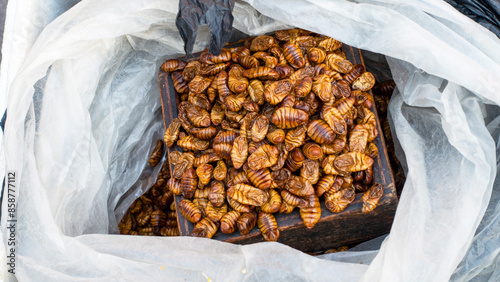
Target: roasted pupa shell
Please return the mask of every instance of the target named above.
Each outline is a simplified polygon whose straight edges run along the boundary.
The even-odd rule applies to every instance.
[[[302,152],[299,148],[295,148],[289,153],[285,163],[286,168],[293,172],[297,171],[302,165],[305,158]]]
[[[312,160],[318,160],[323,158],[323,151],[320,145],[317,144],[312,142],[308,142],[310,143],[306,143],[302,148],[302,151],[305,157]]]
[[[221,220],[221,226],[220,228],[222,233],[226,234],[230,234],[234,232],[237,226],[237,222],[241,214],[239,212],[232,210],[234,211],[230,211],[223,216]]]
[[[257,37],[251,41],[251,44],[249,49],[253,52],[264,51],[268,50],[275,42],[274,38],[272,36],[262,35]]]
[[[252,170],[247,170],[247,176],[250,181],[256,188],[263,189],[267,189],[271,186],[272,178],[270,170],[268,168],[264,168],[256,171]]]
[[[265,138],[269,128],[269,121],[265,115],[260,115],[262,116],[259,116],[255,119],[251,128],[251,133],[252,139],[254,142],[258,142],[264,139]]]
[[[295,148],[297,148],[303,145],[306,136],[307,130],[305,126],[306,125],[302,125],[298,127],[289,131],[286,135],[284,143],[285,144],[285,148],[287,151],[291,151]]]
[[[227,213],[228,209],[228,207],[226,203],[224,203],[221,207],[217,207],[213,206],[211,202],[208,202],[207,205],[205,212],[206,212],[206,216],[213,222],[217,222],[220,221],[223,216]]]
[[[266,66],[258,66],[258,62],[257,65],[253,66],[242,73],[243,76],[246,77],[250,79],[258,78],[264,80],[276,80],[280,78],[280,73],[276,70],[270,67]]]
[[[262,190],[247,184],[236,184],[227,191],[227,195],[238,202],[246,205],[261,206],[268,200],[268,196],[266,192]]]
[[[281,205],[281,198],[280,194],[273,189],[269,189],[268,191],[267,189],[269,196],[267,202],[263,205],[261,207],[261,211],[268,213],[275,213],[279,212]]]
[[[186,170],[182,176],[181,183],[181,187],[182,193],[185,198],[193,198],[195,189],[197,188],[198,184],[198,180],[195,169],[194,171],[194,168],[190,168]],[[173,191],[175,195],[175,193],[173,190],[172,193]]]
[[[329,37],[325,37],[327,38],[323,40],[318,43],[318,47],[324,48],[323,49],[327,52],[332,52],[337,50],[341,48],[342,47],[342,43],[341,42]]]
[[[258,226],[263,236],[266,241],[277,241],[279,237],[279,231],[277,223],[275,218],[272,214],[261,212],[260,211],[258,218]]]
[[[265,89],[261,81],[255,79],[250,81],[250,83],[248,87],[248,91],[249,95],[252,100],[253,101],[259,105],[263,105],[265,101],[264,96],[264,91]]]
[[[224,161],[220,160],[217,163],[216,167],[214,168],[213,175],[214,179],[221,181],[223,181],[226,177],[227,171],[227,167]]]
[[[217,225],[207,218],[204,218],[196,224],[190,235],[192,237],[199,237],[212,238],[213,236],[217,231]]]
[[[220,156],[219,156],[214,152],[211,153],[203,154],[198,157],[196,157],[193,163],[193,167],[197,167],[203,164],[206,164],[221,160]]]
[[[344,74],[348,73],[352,70],[353,66],[351,62],[348,60],[334,53],[329,53],[331,54],[328,54],[325,60],[327,65],[330,69]]]
[[[251,211],[249,206],[244,204],[239,203],[238,201],[234,200],[228,196],[227,197],[227,201],[233,210],[235,210],[241,213],[246,213]]]
[[[199,61],[190,61],[183,70],[182,73],[182,78],[186,81],[190,81],[196,76],[200,74],[201,64]]]
[[[179,135],[181,124],[180,120],[176,117],[170,124],[165,133],[164,137],[164,141],[167,147],[172,147],[175,141],[177,141]]]
[[[278,127],[282,129],[289,129],[294,128],[308,121],[309,117],[307,113],[301,110],[296,109],[291,107],[281,107],[274,112],[271,117],[271,122]]]
[[[220,55],[214,55],[206,51],[201,54],[200,57],[200,61],[205,64],[216,64],[230,61],[231,59],[231,52],[227,49],[222,47]]]
[[[336,135],[329,125],[324,121],[320,119],[318,119],[310,122],[307,129],[307,134],[311,139],[317,143],[322,144],[329,144],[333,143],[334,139],[335,139]]]
[[[355,64],[352,69],[349,73],[344,75],[343,78],[350,86],[364,71],[365,73],[365,69],[363,65],[359,64]]]
[[[180,137],[178,141],[177,140],[177,145],[181,147],[183,149],[189,151],[202,151],[208,149],[209,145],[208,141],[196,138],[190,135],[184,135],[182,132],[179,137]]]
[[[293,68],[298,69],[302,68],[305,64],[305,60],[302,52],[296,44],[291,43],[287,43],[283,45],[283,54],[285,58],[288,62]]]
[[[332,83],[330,77],[326,75],[321,75],[319,76],[318,76],[313,79],[312,90],[320,100],[324,102],[328,102],[332,100],[334,97],[332,93]]]
[[[368,131],[361,125],[356,125],[351,131],[349,135],[349,139],[348,150],[352,152],[357,152],[364,153],[367,144],[368,138]]]
[[[297,82],[294,89],[296,96],[301,97],[305,97],[311,92],[313,84],[312,78],[310,77],[305,77]]]
[[[221,207],[225,202],[226,196],[226,192],[223,183],[219,181],[212,181],[208,196],[209,201],[211,202],[213,206],[217,207]]]
[[[300,171],[300,176],[308,180],[311,184],[315,184],[319,181],[320,171],[319,162],[314,160],[306,159],[303,163],[303,164]]]
[[[300,214],[304,224],[306,228],[310,229],[314,227],[319,220],[321,216],[321,208],[320,203],[318,198],[315,194],[311,194],[313,195],[308,196],[308,203],[306,207],[300,208]]]
[[[247,212],[241,213],[240,217],[238,218],[237,225],[239,232],[244,236],[248,234],[253,228],[256,224],[258,215],[255,211],[249,211],[251,212]]]
[[[342,154],[335,158],[334,165],[338,170],[348,172],[352,172],[366,170],[369,166],[373,165],[373,159],[363,153],[355,152],[347,152],[349,153]]]
[[[231,151],[231,159],[233,163],[233,166],[238,169],[241,168],[246,161],[248,154],[248,143],[246,137],[240,136],[239,136],[234,140],[233,145]]]
[[[190,201],[186,199],[182,199],[178,204],[178,209],[185,218],[189,221],[193,223],[195,223],[201,220],[201,212],[199,208],[194,204]]]
[[[314,47],[308,50],[308,57],[309,61],[315,64],[320,64],[324,61],[326,57],[326,53],[323,49]]]
[[[328,174],[337,175],[341,173],[335,168],[334,164],[335,158],[336,160],[336,155],[327,155],[329,156],[325,157],[321,163],[321,166],[324,172],[324,173]]]
[[[276,147],[271,145],[266,144],[261,146],[251,154],[248,158],[248,165],[251,170],[258,170],[263,168],[270,167],[276,163],[280,152]]]
[[[162,158],[164,154],[163,142],[161,140],[157,140],[156,146],[148,161],[151,166],[155,167],[159,162]]]
[[[249,55],[251,54],[249,49],[245,47],[240,47],[236,49],[236,51],[232,53],[232,60],[234,63],[238,63],[238,58],[241,56]]]
[[[202,93],[209,87],[212,82],[212,78],[211,80],[210,78],[198,75],[199,76],[194,77],[188,84],[189,91],[191,92],[198,93]]]
[[[270,128],[266,136],[267,140],[274,144],[279,144],[283,142],[285,138],[286,135],[284,130],[277,128]]]
[[[169,59],[171,60],[167,60],[161,65],[161,69],[165,72],[168,73],[180,70],[183,70],[187,63],[181,60],[175,59]]]
[[[316,194],[318,197],[322,196],[325,192],[330,190],[330,189],[334,183],[336,177],[334,175],[326,174],[327,175],[323,175],[316,185],[315,188]]]
[[[364,213],[369,212],[375,209],[379,201],[383,195],[383,188],[381,184],[377,183],[365,192],[361,198],[361,202],[363,203],[362,212]]]
[[[355,192],[354,188],[350,187],[352,188],[348,188],[332,193],[325,193],[325,207],[330,211],[334,213],[338,213],[344,210],[348,205],[354,201],[355,197]]]
[[[272,105],[275,105],[281,102],[291,91],[293,86],[291,81],[287,79],[283,79],[272,83],[265,87],[264,93],[264,97],[266,101]]]
[[[352,86],[353,89],[356,90],[367,91],[371,89],[375,84],[375,78],[372,73],[368,72],[364,72],[364,73],[360,75],[357,79],[353,81]]]
[[[180,180],[176,179],[172,177],[167,182],[167,187],[172,193],[176,195],[180,195],[182,192]]]
[[[208,126],[210,127],[201,127],[203,128],[194,127],[190,128],[189,133],[190,134],[196,138],[206,140],[212,139],[217,133],[217,129],[213,126]]]
[[[285,189],[297,196],[302,197],[303,197],[315,194],[312,184],[306,179],[302,177],[292,175],[289,180],[285,185]]]
[[[174,87],[177,93],[182,94],[182,93],[186,93],[189,91],[188,84],[183,78],[181,73],[179,72],[172,72],[171,75]]]
[[[192,105],[186,109],[186,111],[188,119],[192,122],[194,126],[199,127],[206,127],[210,126],[211,123],[210,116],[206,110],[196,105]]]
[[[198,177],[199,181],[200,184],[204,186],[208,184],[212,178],[213,166],[209,164],[203,164],[199,166],[198,166],[196,170],[196,173]]]

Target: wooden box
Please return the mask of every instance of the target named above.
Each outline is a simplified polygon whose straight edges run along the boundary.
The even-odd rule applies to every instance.
[[[377,207],[370,213],[361,213],[362,206],[361,199],[362,194],[357,194],[355,200],[342,213],[333,213],[326,209],[322,201],[322,213],[319,221],[311,230],[305,227],[300,216],[298,207],[291,214],[274,214],[278,223],[280,233],[279,242],[305,252],[315,252],[358,243],[386,234],[390,231],[397,205],[397,199],[393,175],[389,162],[381,128],[376,109],[371,109],[375,114],[377,121],[377,126],[380,133],[377,138],[373,141],[379,149],[379,156],[375,158],[374,167],[374,182],[382,184],[384,188],[384,193]],[[159,74],[159,81],[165,130],[172,120],[177,117],[177,106],[179,102],[171,77],[160,69]],[[259,229],[256,225],[248,235],[242,236],[237,230],[233,233],[228,235],[218,231],[213,239],[239,244],[250,244],[264,241]],[[342,48],[349,60],[354,64],[364,64],[360,50],[344,44]],[[177,212],[179,228],[182,236],[189,236],[194,225],[186,220],[181,213]],[[191,61],[199,58],[200,52],[191,58],[181,57],[185,61]],[[167,149],[168,154],[174,150],[183,150],[175,146]],[[243,44],[231,44],[226,47],[239,47]],[[176,204],[181,200],[183,196],[176,196]]]

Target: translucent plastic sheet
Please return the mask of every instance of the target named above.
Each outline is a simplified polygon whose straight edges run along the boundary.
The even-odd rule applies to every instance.
[[[498,122],[495,118],[500,104],[500,42],[495,36],[445,3],[436,1],[333,1],[237,1],[233,12],[235,29],[250,34],[260,34],[293,25],[331,36],[351,45],[388,56],[391,69],[399,90],[389,105],[393,127],[405,157],[408,176],[391,233],[377,251],[372,249],[312,257],[277,243],[240,246],[196,238],[168,238],[109,235],[127,201],[140,194],[140,187],[123,198],[127,190],[138,181],[161,125],[158,85],[156,81],[157,69],[164,59],[179,56],[184,49],[175,27],[177,1],[157,0],[104,1],[84,0],[56,18],[44,9],[20,9],[38,1],[10,0],[8,9],[5,46],[11,60],[2,62],[0,85],[7,95],[8,118],[4,138],[7,171],[16,171],[18,183],[17,262],[17,279],[44,281],[90,279],[105,281],[116,279],[138,281],[164,280],[261,281],[265,280],[294,281],[401,281],[405,280],[432,281],[482,279],[500,280],[498,262],[499,207],[490,199],[497,168]],[[195,51],[207,46],[209,35],[206,28],[199,31]],[[6,209],[4,200],[2,208],[2,233],[5,241]],[[47,6],[65,8],[59,1],[47,1]],[[492,199],[498,199],[496,188]]]

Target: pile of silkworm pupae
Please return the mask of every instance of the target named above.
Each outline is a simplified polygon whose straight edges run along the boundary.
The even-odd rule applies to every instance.
[[[275,31],[274,36],[263,35],[246,39],[243,47],[224,49],[217,56],[204,51],[198,60],[187,62],[177,59],[167,60],[160,68],[170,74],[175,89],[180,98],[178,117],[169,124],[164,137],[165,146],[172,147],[175,143],[183,150],[171,152],[168,160],[175,166],[165,186],[174,194],[183,196],[177,207],[186,219],[195,224],[191,236],[212,238],[219,228],[224,233],[232,233],[237,229],[245,236],[257,225],[266,241],[277,241],[280,233],[273,213],[290,213],[295,207],[299,208],[304,225],[312,229],[321,217],[320,197],[324,198],[326,208],[335,213],[342,212],[355,198],[356,192],[364,193],[361,199],[363,212],[370,212],[375,208],[383,194],[383,185],[373,182],[373,160],[378,154],[378,149],[372,141],[378,136],[375,114],[369,109],[373,107],[373,98],[367,93],[375,84],[375,77],[361,65],[350,63],[341,49],[342,43],[332,38],[297,29]]]
[[[167,236],[179,236],[180,234],[178,227],[174,198],[174,194],[166,186],[167,181],[171,176],[168,161],[165,161],[161,168],[157,179],[153,186],[141,196],[134,201],[125,214],[118,225],[119,230],[121,234],[130,235]],[[153,167],[157,166],[163,157],[165,153],[163,141],[157,140],[155,149],[149,159],[149,164]]]

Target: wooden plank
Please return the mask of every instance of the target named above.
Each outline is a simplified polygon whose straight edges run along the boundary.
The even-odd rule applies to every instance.
[[[374,141],[379,150],[379,154],[374,163],[374,181],[383,185],[384,193],[376,209],[369,213],[362,213],[361,194],[356,195],[355,201],[340,213],[333,213],[326,209],[323,202],[321,203],[322,213],[320,220],[312,229],[305,228],[297,207],[291,214],[275,214],[281,235],[277,241],[302,251],[313,252],[362,242],[371,239],[389,232],[392,224],[397,205],[397,199],[393,175],[389,162],[381,127],[376,109],[371,108],[375,115],[379,134]],[[177,105],[179,101],[169,75],[160,70],[159,78],[165,129],[177,115]],[[250,244],[264,241],[257,226],[248,235],[243,236],[237,231],[231,234],[224,234],[218,231],[213,239],[239,244]],[[343,50],[350,61],[354,64],[364,64],[360,49],[343,44]],[[179,229],[181,234],[189,237],[194,225],[186,220],[181,213],[177,211]],[[201,53],[197,53],[190,58],[182,57],[181,60],[190,61],[197,59]],[[178,147],[167,148],[167,152],[182,150]],[[226,46],[227,48],[242,46],[242,42]],[[176,204],[181,200],[182,196],[175,196]],[[172,164],[169,169],[173,170]]]

